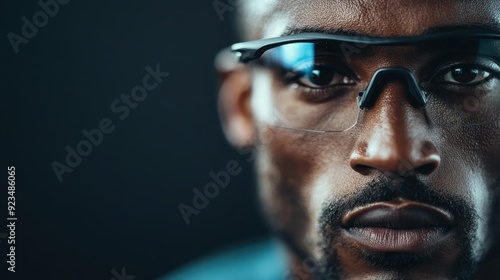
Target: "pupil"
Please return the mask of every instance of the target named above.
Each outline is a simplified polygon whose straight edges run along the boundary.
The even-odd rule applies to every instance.
[[[453,70],[452,75],[453,79],[458,82],[463,83],[469,83],[475,80],[479,74],[479,70],[478,69],[466,68],[458,68]]]
[[[324,68],[317,68],[312,70],[309,77],[311,82],[316,85],[320,86],[324,86],[328,85],[332,82],[334,75],[334,71],[329,70]]]

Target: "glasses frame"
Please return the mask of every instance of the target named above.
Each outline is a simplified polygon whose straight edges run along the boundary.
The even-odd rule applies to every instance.
[[[290,43],[301,42],[311,42],[311,43],[323,41],[372,45],[405,45],[425,42],[440,41],[448,39],[458,39],[456,38],[470,39],[474,38],[481,39],[481,38],[500,39],[500,32],[496,32],[492,30],[483,28],[472,27],[470,28],[463,28],[456,30],[440,32],[434,32],[422,35],[402,37],[378,37],[360,36],[320,33],[300,33],[286,36],[269,38],[258,40],[247,41],[233,44],[230,48],[232,52],[236,53],[239,61],[245,63],[260,58],[263,53],[269,49]]]
[[[277,47],[291,43],[307,42],[305,43],[328,42],[360,44],[368,46],[373,45],[380,46],[401,45],[401,46],[413,44],[452,39],[500,39],[500,32],[478,27],[461,28],[447,31],[435,32],[415,36],[397,37],[376,37],[319,33],[301,33],[278,37],[242,42],[231,45],[230,51],[237,54],[236,55],[240,63],[247,63],[261,57],[265,51]],[[378,93],[377,84],[382,80],[392,79],[397,78],[405,81],[408,87],[408,91],[411,99],[416,106],[425,106],[427,102],[428,96],[424,88],[420,87],[414,75],[409,69],[402,67],[385,67],[377,70],[373,75],[366,89],[359,92],[358,105],[360,109],[367,108],[371,106],[377,98]],[[296,130],[313,131],[317,130],[300,129]],[[339,131],[320,131],[323,132],[341,132]],[[343,131],[350,129],[351,127],[344,130]]]

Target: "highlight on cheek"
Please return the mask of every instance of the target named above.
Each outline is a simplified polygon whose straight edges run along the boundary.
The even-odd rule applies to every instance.
[[[274,106],[272,97],[273,95],[273,83],[271,77],[265,73],[254,71],[254,78],[252,86],[251,101],[251,108],[254,117],[257,121],[267,123],[272,123],[275,118],[274,111],[275,106]]]

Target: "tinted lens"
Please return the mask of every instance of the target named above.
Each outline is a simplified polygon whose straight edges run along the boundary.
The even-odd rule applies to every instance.
[[[450,127],[487,124],[500,121],[500,40],[483,39],[467,42],[458,42],[453,47],[449,47],[431,81],[427,81],[426,88],[429,94],[429,99],[426,109],[431,120],[439,126]]]
[[[269,50],[263,55],[259,63],[273,73],[273,92],[271,100],[274,109],[273,116],[273,122],[278,126],[300,129],[327,131],[342,131],[356,124],[359,110],[357,103],[357,93],[360,87],[353,79],[353,74],[345,64],[332,44],[324,43],[292,43]]]
[[[435,41],[413,45],[374,46],[370,45],[357,45],[335,42],[311,42],[289,43],[266,51],[256,63],[272,74],[272,90],[269,109],[273,110],[266,121],[278,126],[296,129],[327,131],[343,131],[356,125],[360,111],[357,102],[359,92],[365,90],[371,79],[371,75],[364,76],[364,69],[376,69],[382,67],[404,67],[413,70],[419,87],[424,88],[428,94],[428,102],[424,111],[432,123],[440,126],[475,125],[500,120],[500,41],[495,39],[476,39],[467,41],[449,40],[443,42]],[[404,59],[398,65],[389,65],[382,63],[387,55],[405,53]]]

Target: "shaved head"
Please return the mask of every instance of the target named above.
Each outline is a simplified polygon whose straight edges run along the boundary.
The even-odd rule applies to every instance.
[[[426,1],[424,6],[420,0],[375,0],[371,1],[357,0],[317,0],[309,1],[287,0],[274,0],[252,1],[242,0],[239,6],[237,18],[245,40],[253,40],[262,38],[279,36],[292,29],[297,30],[301,29],[308,30],[331,29],[354,30],[375,36],[395,36],[416,35],[428,27],[448,25],[453,22],[457,25],[495,26],[499,29],[500,15],[500,3],[496,1],[445,0],[441,1]],[[472,15],[463,11],[475,11]],[[379,21],[381,17],[385,21]]]

